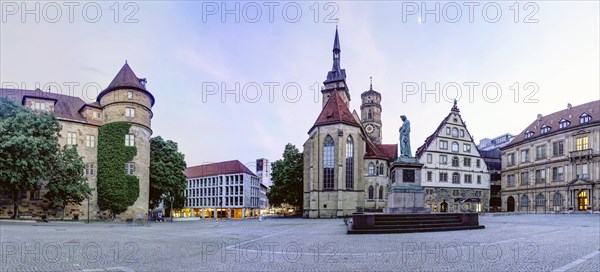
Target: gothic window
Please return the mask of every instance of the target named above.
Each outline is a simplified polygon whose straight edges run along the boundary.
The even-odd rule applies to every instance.
[[[368,192],[368,198],[370,199],[374,199],[374,189],[372,185],[370,187],[369,185]]]
[[[525,207],[527,207],[529,204],[529,200],[527,195],[523,195],[520,200],[520,206]]]
[[[373,116],[372,110],[370,108],[368,111],[368,115],[367,119],[370,120],[372,120]]]
[[[353,157],[353,140],[351,136],[350,135],[347,139],[346,144],[346,188],[349,189],[353,189],[353,164],[354,166]]]
[[[325,139],[324,143],[323,154],[323,174],[324,180],[323,185],[323,189],[334,189],[334,142],[332,137],[328,135]]]
[[[371,162],[370,164],[369,162],[368,169],[368,175],[370,176],[374,176],[375,174],[375,165]]]
[[[385,165],[381,164],[379,166],[379,175],[384,175],[384,166]]]
[[[379,199],[382,200],[383,198],[383,186],[380,186],[379,189]]]
[[[557,192],[557,193],[554,194],[553,201],[553,206],[562,206],[563,198],[561,194]]]
[[[589,114],[585,113],[580,116],[580,122],[581,124],[590,122],[591,120],[591,116]]]
[[[544,206],[545,204],[545,196],[541,193],[537,195],[535,199],[536,206]]]

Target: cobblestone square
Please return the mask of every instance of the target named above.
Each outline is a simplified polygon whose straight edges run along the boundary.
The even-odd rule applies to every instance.
[[[600,216],[596,214],[530,214],[503,216],[480,216],[480,222],[487,228],[480,230],[404,234],[348,235],[342,219],[298,219],[234,220],[222,221],[217,225],[211,220],[188,222],[154,223],[149,226],[135,226],[113,223],[72,224],[66,223],[0,223],[1,257],[1,271],[297,271],[301,270],[314,271],[600,271]]]

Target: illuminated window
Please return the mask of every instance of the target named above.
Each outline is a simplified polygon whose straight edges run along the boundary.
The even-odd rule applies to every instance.
[[[584,137],[580,137],[576,138],[576,150],[578,151],[588,149],[588,136],[582,136]]]

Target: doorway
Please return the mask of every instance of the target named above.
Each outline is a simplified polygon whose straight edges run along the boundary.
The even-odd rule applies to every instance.
[[[447,212],[448,206],[448,205],[444,200],[440,205],[440,212]]]
[[[515,199],[511,196],[509,196],[507,200],[507,212],[514,212],[515,208]]]
[[[582,190],[577,194],[577,198],[578,210],[581,211],[586,211],[587,209],[588,204],[588,200],[587,191],[586,190]]]

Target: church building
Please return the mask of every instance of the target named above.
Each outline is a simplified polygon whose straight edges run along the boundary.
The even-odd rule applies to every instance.
[[[351,94],[346,82],[346,70],[341,68],[341,50],[338,32],[336,27],[333,50],[333,65],[327,76],[321,91],[323,100],[322,109],[315,122],[308,132],[309,138],[304,144],[304,217],[315,218],[330,218],[348,216],[357,211],[382,211],[387,202],[389,166],[397,157],[397,144],[382,144],[381,94],[373,89],[371,84],[369,89],[361,94],[360,117],[356,110],[350,111],[349,106]]]

